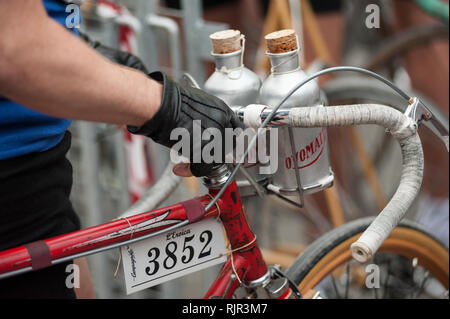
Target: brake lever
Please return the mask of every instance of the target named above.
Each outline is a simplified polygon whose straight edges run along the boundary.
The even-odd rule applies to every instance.
[[[412,97],[409,102],[410,104],[406,110],[405,115],[411,118],[419,125],[422,121],[428,121],[435,129],[439,134],[439,139],[443,142],[446,147],[449,153],[449,129],[435,116],[433,114],[427,106],[417,97]]]

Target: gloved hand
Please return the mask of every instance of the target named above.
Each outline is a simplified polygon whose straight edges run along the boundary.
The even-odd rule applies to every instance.
[[[230,108],[221,100],[199,89],[183,87],[177,84],[164,74],[160,72],[156,72],[148,75],[153,79],[163,84],[163,96],[161,105],[159,110],[154,117],[141,127],[128,127],[129,131],[134,134],[139,134],[147,136],[151,138],[156,142],[170,148],[178,142],[177,140],[170,140],[171,131],[176,128],[184,128],[190,133],[190,149],[191,171],[195,176],[200,177],[208,175],[215,166],[225,162],[225,154],[231,150],[226,149],[225,136],[225,128],[240,128],[244,129],[244,126]],[[221,163],[214,162],[209,164],[203,162],[199,163],[194,163],[194,152],[204,148],[213,139],[205,141],[194,135],[194,120],[201,120],[201,126],[199,130],[203,133],[205,129],[212,128],[218,129],[222,135],[221,146]]]
[[[87,35],[80,33],[80,38],[85,41],[88,45],[94,49],[102,55],[107,58],[111,61],[143,72],[143,73],[148,74],[148,70],[142,61],[136,56],[132,54],[122,51],[105,46],[99,42],[91,40]]]

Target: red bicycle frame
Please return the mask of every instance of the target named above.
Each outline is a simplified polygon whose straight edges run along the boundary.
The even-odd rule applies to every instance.
[[[250,282],[266,276],[269,270],[263,259],[254,234],[249,227],[236,183],[234,181],[217,202],[215,207],[206,212],[205,207],[217,193],[218,189],[210,189],[210,194],[153,211],[118,220],[112,222],[14,248],[0,252],[0,276],[10,274],[42,269],[67,259],[74,258],[92,253],[96,250],[125,242],[131,239],[137,240],[141,237],[168,229],[180,224],[194,223],[206,218],[219,217],[222,221],[233,253],[229,257],[218,276],[206,294],[204,298],[219,297],[230,298],[239,286],[241,281]]]

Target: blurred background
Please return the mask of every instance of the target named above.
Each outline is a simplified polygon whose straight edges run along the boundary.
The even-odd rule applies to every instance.
[[[81,31],[106,45],[131,52],[139,56],[151,71],[162,70],[179,81],[186,71],[202,86],[214,70],[209,34],[230,28],[242,31],[246,38],[245,65],[264,79],[270,72],[269,61],[265,54],[264,35],[277,30],[294,28],[299,36],[302,68],[309,74],[329,66],[348,65],[363,67],[384,75],[413,96],[420,96],[436,115],[448,122],[449,102],[449,71],[448,10],[436,10],[432,0],[206,0],[130,0],[102,1],[84,2]],[[262,198],[255,196],[244,199],[249,220],[270,263],[286,267],[315,239],[328,230],[359,217],[375,215],[382,209],[395,190],[400,177],[401,157],[398,145],[382,130],[370,126],[355,129],[341,128],[328,130],[331,165],[336,177],[332,189],[306,197],[305,208],[300,208],[269,194]],[[142,197],[146,189],[152,186],[163,173],[169,158],[167,151],[150,141],[129,135],[120,127],[75,121],[72,128],[74,139],[70,157],[74,167],[75,182],[72,194],[74,205],[85,227],[96,225],[116,218]],[[421,130],[425,154],[425,174],[422,192],[407,217],[420,222],[448,246],[449,178],[448,154],[444,145],[424,126]],[[375,102],[393,105],[403,102],[395,94],[375,81],[355,75],[344,74],[320,78],[320,85],[330,105],[353,102]],[[220,268],[214,267],[132,295],[128,298],[201,298]],[[119,257],[118,250],[88,257],[97,295],[101,298],[126,298],[121,270],[114,276]],[[200,181],[192,178],[181,180],[177,189],[159,207],[178,202],[206,192]],[[366,22],[371,12],[366,9],[375,4],[379,10],[379,26],[368,28]]]

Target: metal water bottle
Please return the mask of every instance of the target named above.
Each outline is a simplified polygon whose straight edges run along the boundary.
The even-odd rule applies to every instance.
[[[215,59],[216,65],[215,71],[206,81],[204,87],[205,91],[220,98],[231,107],[242,107],[256,103],[258,98],[261,82],[260,78],[253,72],[244,66],[243,59],[245,48],[245,37],[237,30],[226,30],[212,34],[210,37],[213,49],[212,54]],[[245,177],[239,172],[236,179],[241,192],[241,196],[249,196],[254,194],[254,190]],[[268,175],[260,175],[257,163],[244,163],[244,167],[253,179],[258,182],[267,179]]]
[[[278,171],[273,176],[272,183],[281,194],[290,196],[314,193],[326,189],[332,185],[334,178],[329,161],[327,132],[326,128],[279,128],[278,136],[279,146]],[[275,108],[293,87],[308,77],[300,67],[298,55],[299,50],[297,37],[294,30],[283,30],[266,35],[266,41],[268,48],[267,54],[270,59],[272,68],[270,76],[262,83],[258,102]],[[295,92],[280,108],[287,109],[295,107],[310,106],[323,107],[320,89],[317,83],[314,79]]]

